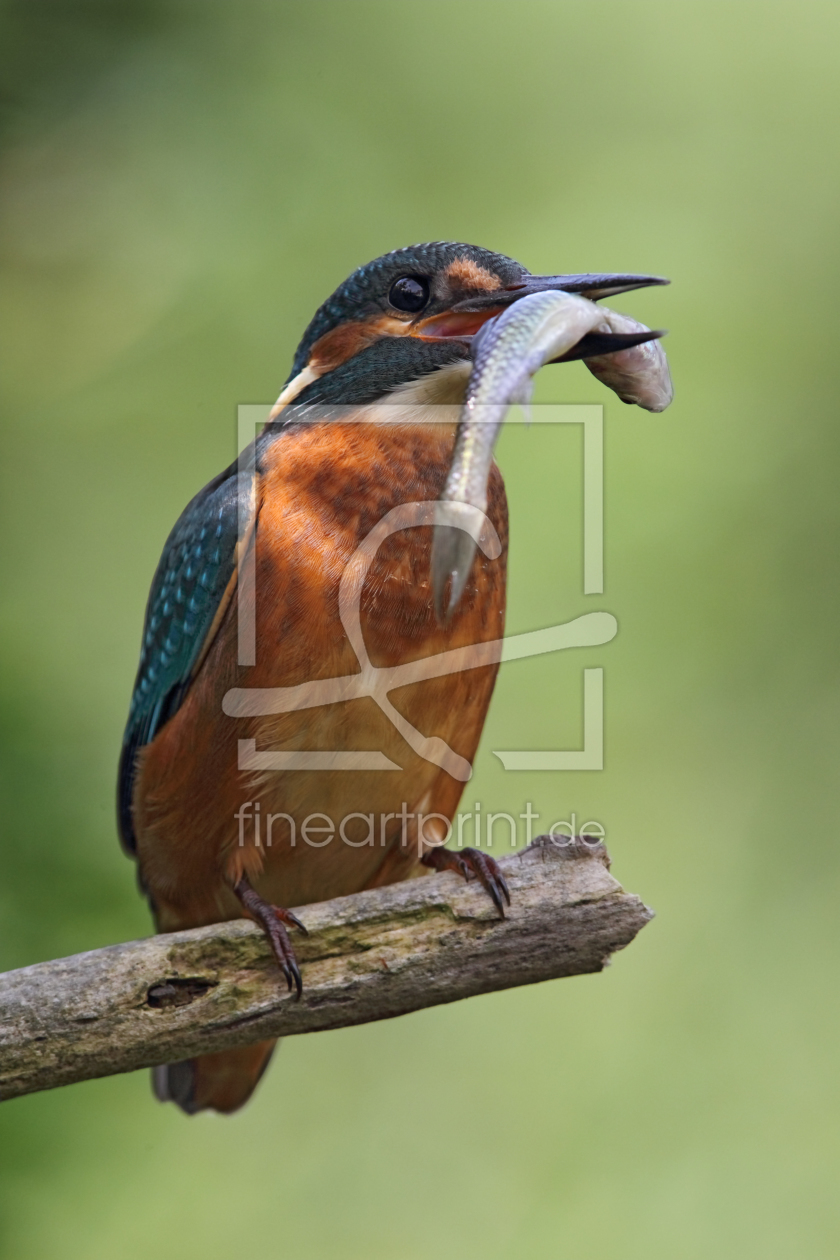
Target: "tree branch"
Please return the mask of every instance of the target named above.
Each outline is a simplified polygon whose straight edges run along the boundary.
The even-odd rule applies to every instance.
[[[288,995],[261,929],[243,920],[136,941],[39,964],[0,975],[0,1099],[247,1044],[258,1039],[317,1031],[381,1019],[483,993],[554,978],[600,971],[614,951],[627,946],[653,914],[636,896],[626,894],[609,873],[609,857],[601,843],[540,837],[526,850],[500,859],[513,897],[507,919],[502,922],[482,888],[447,872],[305,907],[299,912],[311,935],[294,940],[305,981],[301,1002]]]

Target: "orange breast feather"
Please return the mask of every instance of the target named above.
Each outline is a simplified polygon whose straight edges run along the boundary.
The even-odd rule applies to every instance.
[[[267,716],[227,717],[221,705],[230,688],[285,688],[359,672],[359,663],[339,614],[339,587],[346,565],[377,522],[400,503],[436,501],[444,483],[454,441],[452,426],[437,424],[328,423],[291,430],[270,447],[258,490],[259,512],[255,536],[256,665],[238,666],[236,600],[232,603],[183,706],[142,755],[134,800],[140,867],[162,931],[240,916],[241,911],[227,885],[244,870],[268,901],[294,907],[407,876],[418,861],[423,840],[436,842],[445,831],[442,820],[427,820],[418,837],[416,813],[452,818],[465,783],[413,751],[373,699],[362,698]],[[493,561],[478,553],[466,592],[450,623],[440,627],[433,612],[429,570],[431,527],[423,526],[394,532],[378,549],[362,586],[360,614],[365,647],[373,667],[395,666],[460,647],[503,637],[508,513],[501,476],[494,466],[488,494],[488,514],[502,541],[502,554]],[[498,669],[491,665],[397,687],[388,697],[397,711],[425,736],[436,736],[470,763],[475,753]],[[253,740],[258,751],[380,750],[399,770],[238,770],[240,740]],[[301,831],[313,814],[324,815],[319,833],[309,826],[310,844]],[[235,817],[245,802],[250,804],[247,827]]]

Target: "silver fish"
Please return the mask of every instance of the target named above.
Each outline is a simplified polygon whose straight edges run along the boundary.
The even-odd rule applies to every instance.
[[[459,509],[465,504],[486,513],[488,483],[494,447],[510,404],[529,402],[534,374],[547,362],[582,357],[595,376],[625,400],[657,412],[666,408],[673,395],[667,360],[655,334],[636,321],[600,306],[576,294],[554,290],[524,296],[484,326],[473,342],[473,366],[460,416],[452,465],[441,497],[432,550],[432,582],[437,614],[442,619],[444,590],[448,579],[451,587],[446,615],[451,615],[463,592],[477,547],[470,534],[458,527]],[[617,343],[621,347],[610,352],[586,355],[586,349]]]

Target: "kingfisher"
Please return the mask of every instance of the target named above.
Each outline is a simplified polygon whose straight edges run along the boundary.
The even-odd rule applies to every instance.
[[[534,275],[509,257],[467,243],[437,242],[397,249],[358,269],[320,306],[303,335],[281,394],[249,452],[252,474],[244,492],[240,460],[221,472],[188,503],[165,543],[148,598],[139,665],[119,764],[118,815],[121,844],[133,858],[158,931],[170,932],[248,916],[264,929],[293,1001],[304,987],[289,932],[305,930],[301,906],[446,868],[481,883],[502,917],[511,899],[502,872],[487,853],[445,844],[479,741],[497,675],[498,661],[440,676],[408,675],[388,704],[333,692],[331,702],[231,709],[230,695],[296,693],[360,672],[359,644],[348,631],[343,582],[359,554],[364,558],[357,598],[358,628],[370,668],[391,671],[439,654],[503,639],[509,518],[502,475],[490,458],[483,504],[494,546],[474,547],[447,608],[432,570],[433,518],[422,509],[439,501],[451,470],[475,349],[490,324],[533,295],[557,292],[589,301],[662,281],[658,277],[617,274]],[[155,1093],[186,1111],[234,1112],[249,1098],[273,1054],[273,1040],[153,1069]],[[646,338],[611,335],[591,330],[565,355],[592,362]],[[404,504],[421,505],[416,525],[385,529],[374,549],[365,544],[377,527]],[[250,618],[253,654],[241,651],[242,617]]]

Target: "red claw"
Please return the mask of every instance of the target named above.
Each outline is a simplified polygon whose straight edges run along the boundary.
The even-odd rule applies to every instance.
[[[307,935],[307,929],[291,911],[272,905],[264,900],[254,889],[246,877],[242,876],[232,889],[245,910],[263,927],[268,938],[279,967],[283,974],[290,992],[294,986],[296,993],[296,1001],[300,999],[302,991],[302,978],[292,945],[285,925],[293,926]]]
[[[456,870],[468,882],[476,878],[491,898],[502,919],[506,918],[504,904],[510,905],[511,901],[509,889],[500,867],[495,859],[473,848],[468,847],[457,852],[437,846],[425,853],[421,859],[421,863],[439,872],[448,869]]]

